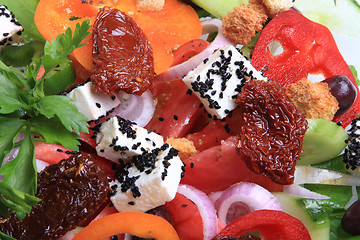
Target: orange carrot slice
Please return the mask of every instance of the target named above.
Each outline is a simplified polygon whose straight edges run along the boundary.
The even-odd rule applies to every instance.
[[[103,7],[114,7],[124,12],[133,18],[143,30],[154,51],[154,56],[155,72],[160,73],[167,70],[170,66],[173,60],[173,52],[177,47],[190,40],[201,37],[201,25],[198,16],[192,7],[178,0],[166,0],[164,7],[161,11],[153,11],[141,12],[137,11],[135,0],[126,0],[118,1],[104,0],[106,1],[98,0],[89,1],[73,0],[54,1],[52,0],[40,0],[35,13],[35,23],[41,33],[47,41],[49,41],[65,31],[67,27],[74,29],[77,23],[89,18],[93,24],[99,9]],[[90,43],[74,51],[73,55],[82,66],[89,71],[93,70],[92,51],[92,40],[90,35],[85,41]],[[92,1],[92,4],[86,3]]]

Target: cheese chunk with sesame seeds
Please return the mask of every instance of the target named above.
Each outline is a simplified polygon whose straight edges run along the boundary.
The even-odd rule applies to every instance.
[[[23,31],[23,29],[21,25],[16,19],[13,13],[9,11],[5,5],[1,5],[0,8],[0,50],[4,47],[13,43],[19,43],[21,39],[21,35]]]
[[[180,180],[183,174],[184,165],[178,156],[178,151],[167,144],[160,147],[136,157],[134,157],[132,162],[124,165],[118,169],[114,176],[117,179],[110,184],[113,191],[110,195],[110,199],[116,209],[121,212],[131,211],[134,212],[145,212],[156,207],[164,204],[165,202],[170,201],[175,197]]]
[[[118,116],[115,116],[100,124],[95,127],[97,144],[96,148],[98,155],[113,161],[118,164],[120,159],[128,162],[133,156],[140,155],[144,152],[157,148],[163,145],[164,143],[163,137],[153,132],[150,132],[144,128],[143,128],[128,120],[126,120]]]
[[[111,110],[120,104],[120,101],[118,97],[114,95],[110,95],[102,93],[95,92],[92,84],[90,81],[83,84],[79,84],[69,92],[66,95],[72,99],[74,104],[77,108],[79,112],[83,113],[88,119],[89,121],[98,119],[99,117],[106,116],[107,112]]]
[[[183,79],[184,82],[201,101],[209,114],[216,119],[221,119],[227,116],[237,105],[235,100],[245,82],[252,79],[267,80],[267,78],[263,76],[261,72],[257,71],[245,57],[232,45],[228,45],[217,50],[207,59],[197,67],[186,75]]]

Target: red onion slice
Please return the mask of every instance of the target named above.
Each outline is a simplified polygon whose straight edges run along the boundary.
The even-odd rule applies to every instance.
[[[155,109],[155,103],[153,98],[149,90],[140,96],[124,93],[126,92],[120,92],[118,95],[121,103],[116,107],[114,109],[106,118],[110,118],[116,115],[136,123],[138,126],[142,127],[146,126],[151,119],[154,113]]]
[[[186,61],[182,63],[175,66],[171,67],[166,71],[154,77],[154,81],[173,81],[179,79],[197,66],[205,59],[211,55],[215,50],[221,47],[228,45],[236,45],[225,37],[222,31],[222,21],[219,19],[209,19],[203,21],[202,24],[203,34],[214,32],[218,32],[217,36],[211,44],[204,50],[200,53]]]
[[[216,191],[218,192],[213,192],[209,194],[208,195],[209,199],[211,200],[214,205],[215,205],[215,202],[220,198],[224,191]]]
[[[180,184],[177,192],[183,195],[194,203],[198,208],[203,221],[203,230],[204,240],[212,239],[217,233],[218,232],[217,223],[216,211],[211,201],[207,195],[203,192],[189,185],[184,184]]]
[[[283,189],[284,192],[300,197],[304,198],[321,199],[328,199],[331,197],[314,192],[311,191],[307,189],[296,184],[291,184],[293,185],[285,185]]]
[[[256,184],[252,183],[245,182],[241,182],[233,185],[224,191],[220,198],[216,201],[215,206],[216,207],[219,220],[226,224],[228,224],[237,218],[250,212],[262,209],[278,210],[283,211],[283,209],[280,203],[273,194],[264,188]]]

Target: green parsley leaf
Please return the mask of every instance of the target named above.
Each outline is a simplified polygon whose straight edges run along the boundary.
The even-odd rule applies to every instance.
[[[34,146],[33,142],[31,138],[31,130],[30,125],[28,125],[25,133],[24,140],[22,140],[20,148],[18,154],[15,159],[7,163],[1,167],[0,171],[0,175],[4,176],[3,182],[8,183],[11,187],[30,195],[35,195],[37,187],[37,172],[35,158],[35,153]]]
[[[54,118],[50,119],[47,118],[42,116],[39,116],[33,119],[32,120],[32,124],[31,124],[34,130],[34,131],[38,132],[44,137],[45,141],[52,144],[56,144],[58,143],[64,146],[65,148],[70,149],[77,151],[78,151],[78,147],[79,143],[76,139],[79,138],[78,135],[73,132],[67,131],[58,118]]]
[[[23,45],[10,45],[0,51],[0,60],[4,62],[7,66],[8,65],[15,67],[24,67],[28,65],[32,62],[34,58],[39,58],[44,55],[43,54],[44,42],[35,40],[31,40],[33,41],[28,42]]]
[[[70,60],[66,58],[64,59],[59,59],[53,58],[49,55],[44,55],[43,60],[43,65],[45,69],[45,76],[52,70],[55,68],[59,67],[61,65],[65,65],[69,63],[70,61]]]
[[[0,231],[0,239],[7,240],[16,240],[16,239],[9,236],[5,234]]]
[[[30,213],[31,209],[31,207],[41,200],[40,199],[31,195],[22,192],[13,188],[8,184],[4,182],[0,182],[0,192],[8,199],[6,199],[2,196],[0,196],[0,214],[5,217],[10,217],[9,208],[14,209],[19,213]]]
[[[52,41],[45,44],[44,50],[44,54],[50,56],[54,59],[61,59],[65,58],[72,52],[76,49],[86,44],[87,43],[80,43],[91,33],[88,31],[90,27],[90,20],[88,19],[81,24],[81,26],[78,22],[75,28],[74,35],[69,27],[66,32],[60,35],[56,39],[56,41],[52,40]]]
[[[72,101],[69,97],[61,95],[53,95],[49,96],[46,96],[40,99],[38,103],[38,107],[41,114],[48,118],[52,118],[56,115],[60,120],[66,129],[71,132],[74,131],[78,134],[81,132],[88,132],[88,127],[87,129],[88,124],[86,123],[87,117],[80,113],[77,109],[75,105],[70,102]]]
[[[15,118],[1,117],[0,115],[0,165],[2,165],[3,160],[6,153],[10,152],[10,151],[14,146],[14,140],[18,134],[25,124],[27,122],[24,120]]]
[[[5,71],[0,71],[0,113],[6,114],[11,113],[21,108],[23,108],[27,109],[28,107],[26,103],[21,99],[16,84],[12,81],[10,80],[12,79],[9,73]]]
[[[67,64],[57,67],[49,72],[48,73],[45,80],[44,85],[44,91],[45,95],[52,95],[57,94],[63,91],[68,88],[72,85],[74,84],[76,77],[76,73],[73,65],[72,62],[68,62]]]
[[[56,40],[46,44],[44,49],[45,55],[40,58],[32,60],[31,64],[27,66],[25,74],[0,62],[0,163],[2,163],[5,157],[15,146],[19,146],[17,156],[12,160],[4,165],[0,164],[0,176],[4,177],[0,182],[0,215],[5,217],[10,216],[9,211],[13,211],[19,219],[23,219],[31,211],[31,207],[39,201],[35,196],[37,188],[37,172],[35,158],[35,151],[33,135],[42,136],[45,141],[52,143],[59,143],[67,148],[78,150],[80,132],[88,132],[87,118],[79,112],[68,97],[60,95],[46,95],[44,90],[49,76],[66,68],[70,62],[68,55],[75,49],[84,45],[80,43],[89,35],[90,22],[87,21],[77,26],[72,36],[72,30],[67,30],[65,34],[60,35]],[[68,82],[57,87],[56,91],[63,91],[68,86]],[[38,72],[42,66],[45,70],[45,74],[38,79]],[[24,133],[24,139],[16,143],[17,137],[20,133]],[[4,235],[0,231],[0,238],[5,239]],[[57,82],[48,81],[53,84]]]

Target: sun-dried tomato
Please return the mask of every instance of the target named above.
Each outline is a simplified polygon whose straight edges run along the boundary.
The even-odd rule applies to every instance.
[[[296,108],[294,104],[288,99],[283,88],[279,83],[253,80],[246,83],[238,97],[237,101],[239,106],[241,127],[237,146],[239,154],[243,156],[249,168],[256,172],[267,176],[273,181],[280,184],[291,184],[293,181],[296,162],[299,158],[302,151],[303,138],[307,128],[307,121]]]
[[[85,153],[74,155],[55,164],[50,165],[38,174],[37,197],[43,200],[33,207],[30,214],[21,221],[13,213],[10,219],[1,219],[0,224],[0,231],[19,240],[27,240],[31,239],[44,240],[57,239],[86,220],[99,210],[103,204],[107,203],[109,188],[107,177],[102,167],[92,155]]]
[[[97,92],[112,93],[116,93],[121,90],[131,94],[141,95],[145,91],[152,86],[152,82],[154,74],[154,70],[153,51],[145,35],[141,29],[133,19],[119,10],[114,9],[100,11],[94,24],[93,31],[93,55],[95,67],[91,77],[94,87]]]

